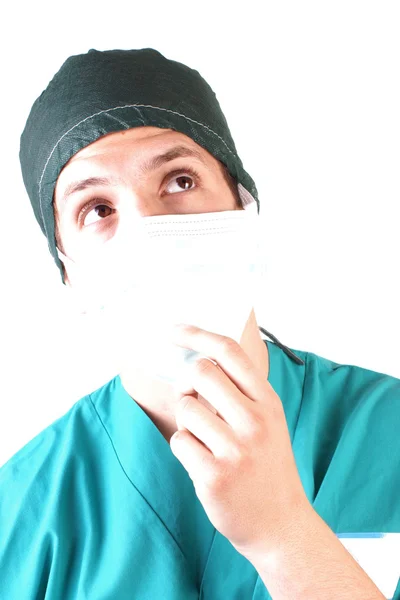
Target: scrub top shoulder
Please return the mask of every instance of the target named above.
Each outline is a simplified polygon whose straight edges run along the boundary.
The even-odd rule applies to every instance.
[[[232,599],[267,600],[271,598],[256,570],[211,524],[196,495],[192,481],[151,419],[129,395],[117,374],[113,379],[75,403],[67,412],[32,439],[0,468],[0,598],[102,600],[106,598],[151,600]],[[335,533],[400,532],[400,379],[352,365],[342,365],[312,353],[290,349],[305,362],[299,365],[273,342],[264,340],[268,345],[270,364],[268,380],[282,400],[296,462],[303,485],[310,502]],[[400,600],[400,586],[392,600]]]
[[[400,378],[353,365],[341,364],[315,354],[291,349],[306,362],[298,369],[286,355],[282,355],[281,369],[273,369],[269,381],[283,402],[291,436],[292,446],[305,490],[314,507],[335,532],[375,532],[400,533],[400,504],[397,500],[400,493]],[[272,358],[280,351],[276,345],[268,344]]]

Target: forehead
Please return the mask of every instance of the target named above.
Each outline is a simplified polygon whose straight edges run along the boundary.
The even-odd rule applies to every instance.
[[[189,137],[182,133],[168,128],[163,128],[148,126],[140,126],[103,135],[95,141],[83,148],[72,157],[64,167],[77,161],[92,158],[99,154],[103,154],[107,152],[131,150],[139,155],[147,149],[153,149],[162,147],[175,142],[181,142],[191,147],[195,147],[199,151],[205,154],[210,154],[208,152]]]
[[[197,151],[202,157],[205,162],[212,166],[218,161],[214,158],[210,152],[198,144],[188,136],[172,129],[147,126],[142,126],[103,135],[95,141],[83,148],[71,157],[63,167],[56,181],[56,190],[58,191],[59,184],[65,180],[67,175],[78,166],[92,162],[96,162],[96,158],[102,160],[107,156],[111,157],[114,155],[129,153],[131,155],[137,156],[138,160],[148,152],[152,153],[180,143]]]

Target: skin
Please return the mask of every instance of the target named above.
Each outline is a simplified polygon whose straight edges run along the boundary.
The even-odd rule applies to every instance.
[[[174,130],[142,126],[105,135],[76,153],[65,165],[56,182],[54,197],[55,208],[58,214],[59,235],[66,255],[78,262],[83,248],[100,244],[114,235],[120,219],[132,219],[134,215],[146,216],[176,214],[192,214],[244,209],[237,207],[235,198],[222,173],[219,161],[205,149],[187,136]],[[168,442],[178,429],[176,418],[177,391],[171,384],[149,377],[133,365],[127,365],[120,373],[122,384],[128,393],[146,413]],[[239,344],[257,368],[268,377],[269,369],[269,356],[268,349],[260,334],[253,309],[252,309]],[[176,158],[144,177],[135,174],[138,165],[147,158],[171,147],[177,143],[182,143],[199,151],[206,161],[207,167],[194,157]],[[72,195],[66,204],[61,203],[64,192],[70,182],[90,176],[101,176],[106,174],[120,176],[125,184],[109,188],[99,187],[85,190]],[[169,172],[186,164],[192,166],[199,172],[201,179],[195,191],[191,191],[196,185],[193,179],[185,186],[179,175],[168,177]],[[117,210],[89,208],[80,224],[77,220],[77,212],[91,197],[99,197],[98,205],[103,202],[112,208],[118,206]],[[65,284],[73,287],[66,270]]]

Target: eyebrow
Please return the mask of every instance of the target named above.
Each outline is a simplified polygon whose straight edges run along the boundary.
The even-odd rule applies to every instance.
[[[139,166],[139,174],[145,175],[159,168],[164,164],[177,158],[186,157],[193,157],[199,160],[207,167],[207,163],[201,153],[195,149],[183,145],[179,145],[170,148],[164,153],[154,156],[147,160]],[[93,186],[115,186],[122,182],[120,178],[114,177],[90,177],[82,180],[71,182],[66,188],[61,200],[61,205],[64,205],[69,197],[74,194]]]

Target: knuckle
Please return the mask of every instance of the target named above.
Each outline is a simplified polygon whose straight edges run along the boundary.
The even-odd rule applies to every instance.
[[[251,439],[254,443],[254,439],[261,439],[265,436],[266,426],[264,415],[258,411],[254,407],[252,412],[248,419],[246,419],[246,423],[244,427],[245,431],[245,439]]]
[[[241,354],[241,348],[237,342],[234,339],[224,336],[221,341],[221,345],[223,350],[228,353],[235,355],[237,354]]]
[[[204,482],[207,488],[216,492],[221,489],[222,483],[222,475],[221,468],[216,464],[211,468],[206,471],[205,481]]]
[[[190,396],[184,396],[179,400],[178,404],[178,408],[181,413],[186,412],[187,412],[188,408],[190,409],[190,407],[192,404],[193,398]]]
[[[235,484],[237,477],[236,478],[237,469],[245,470],[247,462],[243,457],[236,454],[234,459],[232,456],[222,458],[220,457],[212,469],[207,473],[205,485],[206,485],[210,493],[214,494],[216,497],[228,492]]]
[[[239,467],[243,464],[245,455],[246,455],[244,445],[238,442],[231,445],[229,455],[229,462],[234,468]]]
[[[206,373],[210,371],[215,365],[209,360],[205,358],[201,358],[203,359],[197,360],[195,366],[195,370],[199,373]]]
[[[252,414],[252,418],[253,426],[258,429],[263,430],[265,429],[265,416],[264,411],[259,410],[259,406],[254,406],[253,409]]]

